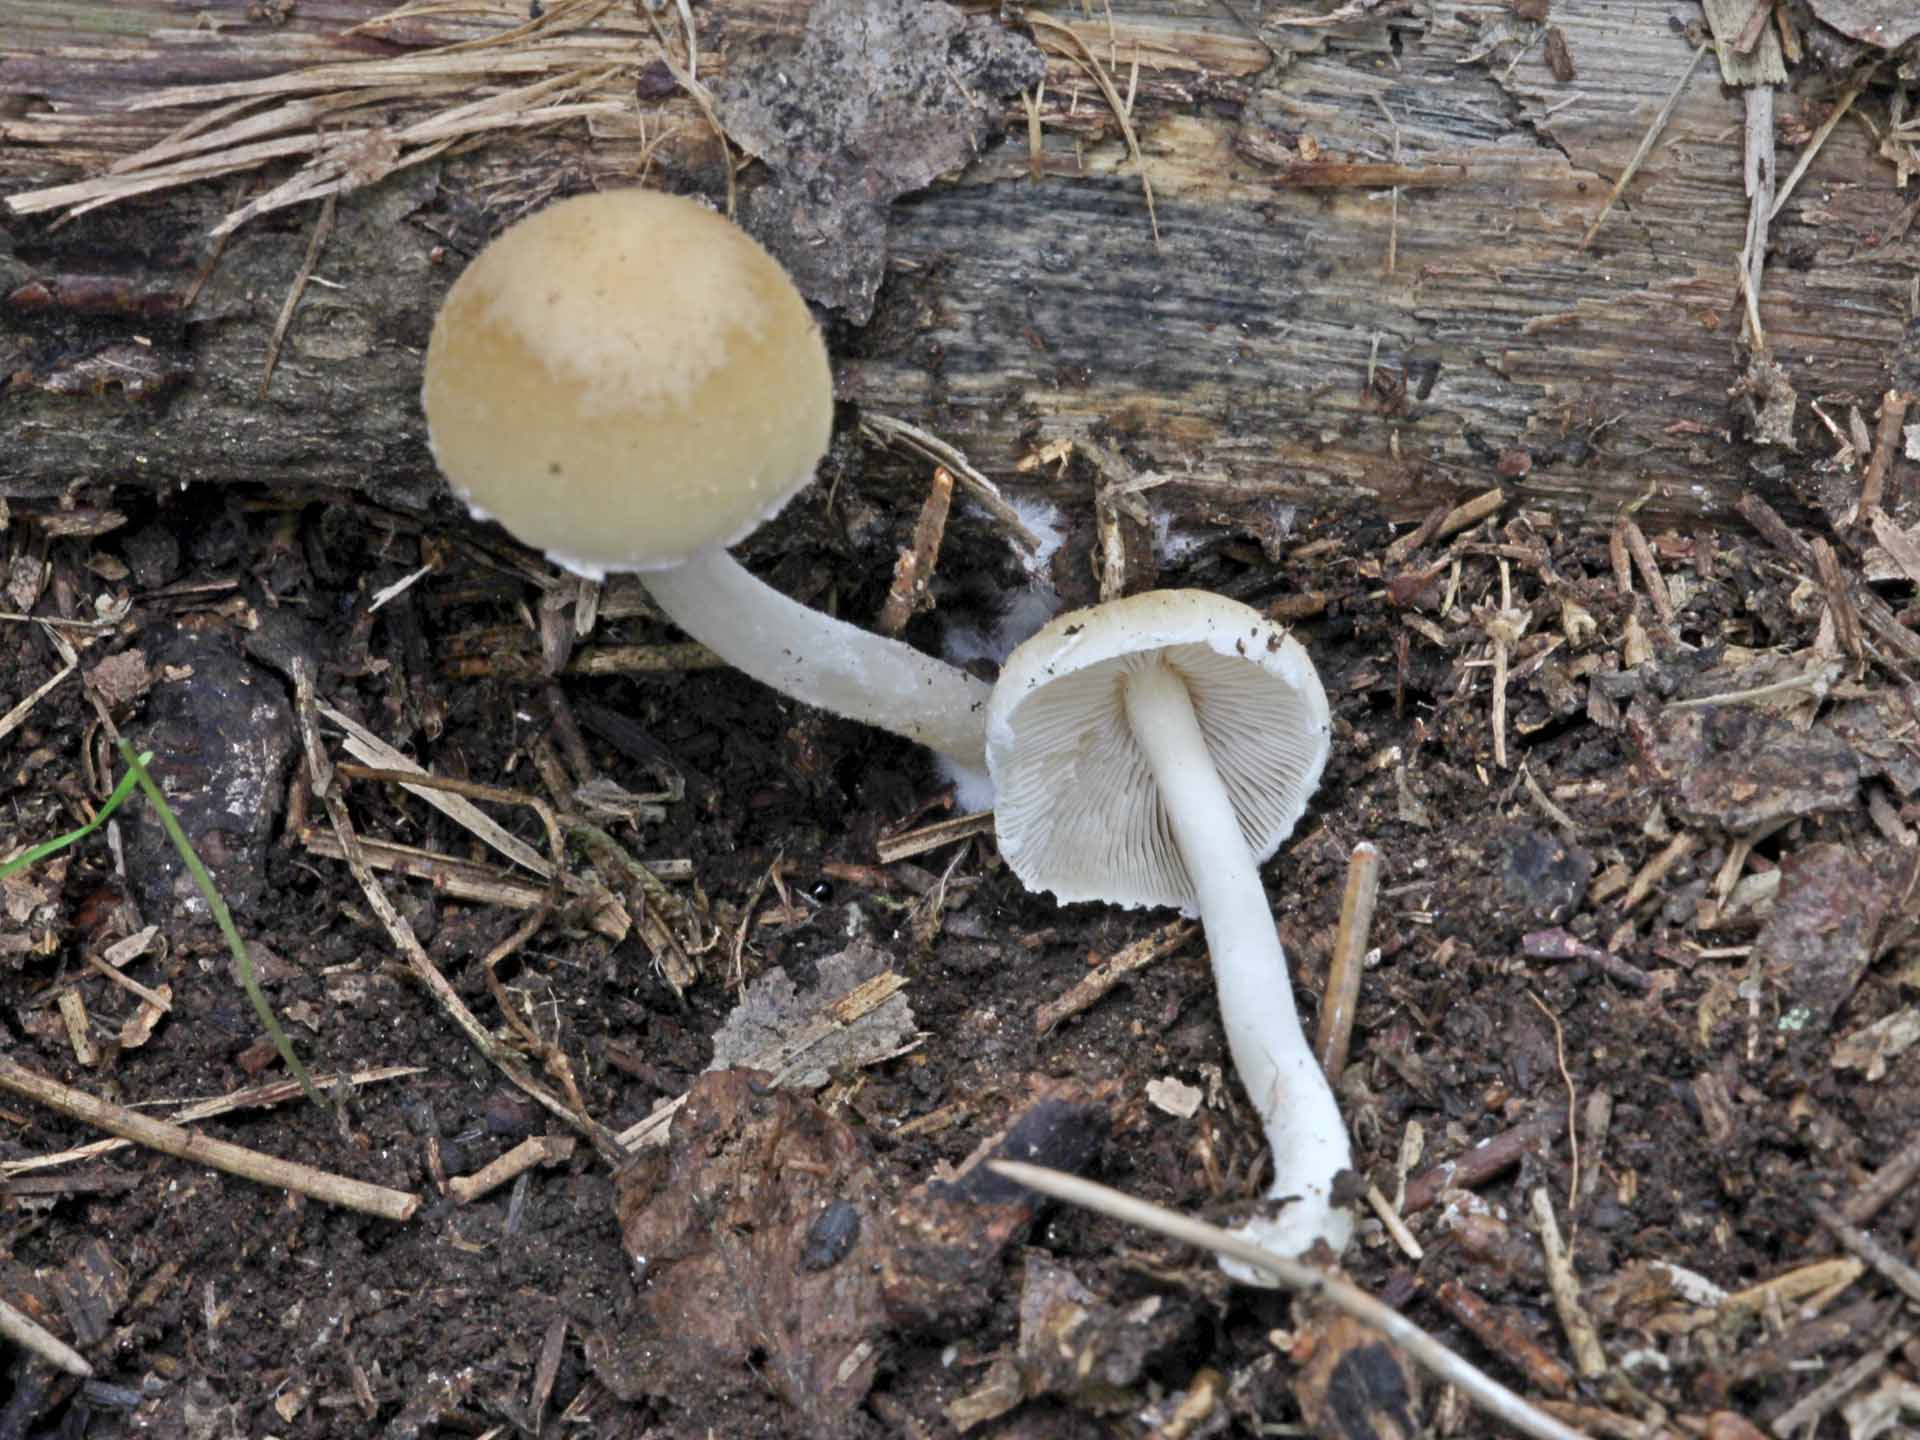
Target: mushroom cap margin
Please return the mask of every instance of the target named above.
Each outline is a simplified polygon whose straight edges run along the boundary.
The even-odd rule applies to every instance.
[[[1326,695],[1307,652],[1286,630],[1242,603],[1204,591],[1151,591],[1057,617],[1009,656],[988,707],[987,754],[996,789],[996,829],[1003,858],[1029,888],[1050,891],[1062,902],[1093,900],[1129,906],[1170,906],[1191,913],[1196,897],[1144,753],[1132,737],[1122,696],[1125,673],[1157,656],[1186,678],[1196,715],[1256,863],[1266,860],[1292,831],[1320,779],[1330,748],[1330,716]]]

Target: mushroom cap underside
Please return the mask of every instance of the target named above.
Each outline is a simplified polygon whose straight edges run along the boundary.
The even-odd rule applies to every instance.
[[[1145,664],[1165,664],[1184,681],[1201,731],[1255,861],[1264,861],[1292,831],[1319,781],[1330,747],[1327,699],[1307,652],[1284,629],[1237,601],[1197,591],[1153,591],[1060,616],[1014,652],[996,687],[988,714],[988,760],[996,788],[996,828],[1003,857],[1025,884],[1067,900],[1192,909],[1196,895],[1147,757],[1133,735],[1123,698],[1127,675]]]
[[[637,188],[572,197],[513,225],[482,251],[455,282],[438,315],[428,349],[423,394],[433,452],[448,480],[477,512],[500,521],[516,537],[585,573],[669,568],[697,550],[740,540],[808,482],[832,434],[832,378],[819,328],[784,270],[745,231],[694,201]]]

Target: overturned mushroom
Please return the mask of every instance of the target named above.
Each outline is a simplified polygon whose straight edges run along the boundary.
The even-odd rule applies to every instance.
[[[804,301],[777,262],[735,225],[691,200],[630,188],[571,198],[510,227],[473,260],[446,296],[431,336],[422,391],[432,449],[445,475],[474,510],[581,575],[643,570],[648,590],[674,623],[738,668],[797,700],[904,735],[947,756],[961,779],[985,791],[982,727],[987,686],[945,662],[799,605],[752,576],[725,552],[807,485],[831,435],[833,400],[826,349]]]
[[[1274,1218],[1254,1221],[1242,1233],[1283,1255],[1299,1255],[1322,1239],[1338,1254],[1351,1236],[1352,1216],[1332,1199],[1333,1178],[1350,1164],[1350,1144],[1333,1095],[1300,1026],[1285,961],[1257,869],[1291,831],[1320,777],[1329,749],[1329,710],[1312,664],[1296,640],[1244,604],[1202,592],[1157,591],[1059,616],[1010,656],[988,709],[987,756],[996,789],[996,828],[1003,857],[1024,883],[1068,901],[1101,900],[1128,906],[1168,905],[1199,915],[1206,931],[1230,1053],[1273,1149],[1272,1201],[1289,1201]],[[1269,1284],[1259,1271],[1223,1261],[1237,1279]]]

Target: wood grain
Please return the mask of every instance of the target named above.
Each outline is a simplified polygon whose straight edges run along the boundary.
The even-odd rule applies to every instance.
[[[1743,368],[1735,262],[1746,230],[1740,97],[1702,65],[1659,143],[1587,250],[1581,237],[1693,51],[1652,0],[1577,0],[1554,7],[1576,78],[1556,81],[1537,33],[1499,7],[1426,3],[1336,28],[1248,27],[1219,5],[1121,0],[1112,19],[1052,8],[1127,90],[1158,206],[1159,246],[1110,112],[1080,61],[1050,49],[1039,157],[1028,154],[1024,108],[1007,103],[1008,140],[954,179],[892,207],[890,276],[871,324],[831,332],[844,399],[902,417],[959,445],[995,479],[1085,506],[1088,483],[1073,470],[1014,473],[1037,444],[1089,435],[1169,480],[1147,498],[1179,519],[1240,525],[1261,535],[1362,502],[1406,518],[1499,481],[1528,505],[1600,524],[1644,494],[1669,518],[1721,516],[1750,488],[1782,505],[1804,498],[1808,465],[1831,452],[1805,402],[1872,407],[1894,374],[1920,369],[1912,295],[1920,238],[1887,242],[1905,206],[1863,125],[1840,126],[1777,221],[1759,310],[1800,402],[1799,455],[1751,445],[1731,388]],[[256,395],[268,336],[315,219],[312,207],[255,220],[232,237],[190,311],[123,316],[1,305],[0,494],[49,495],[80,479],[236,481],[266,477],[366,489],[387,503],[422,506],[439,493],[416,409],[418,359],[438,295],[494,224],[563,190],[638,178],[722,194],[716,144],[691,107],[662,87],[657,43],[624,5],[561,38],[572,63],[612,66],[602,93],[631,101],[631,118],[509,136],[346,195],[264,402]],[[0,43],[0,194],[95,173],[216,104],[128,109],[173,85],[219,86],[314,64],[398,61],[526,19],[516,6],[342,34],[381,10],[354,0],[303,0],[284,26],[258,24],[235,2],[205,6],[217,29],[183,27],[171,4],[16,3]],[[208,266],[207,232],[256,178],[238,176],[125,202],[58,227],[46,216],[0,218],[0,292],[102,273],[181,290]],[[765,2],[701,10],[703,75],[795,41],[805,4]],[[164,380],[137,392],[85,359],[134,347],[153,359]],[[471,82],[473,95],[525,81],[504,69]],[[394,124],[420,109],[396,97]]]

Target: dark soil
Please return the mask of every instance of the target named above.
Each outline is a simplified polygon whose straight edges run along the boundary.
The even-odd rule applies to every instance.
[[[984,1434],[1251,1434],[1300,1420],[1294,1388],[1328,1322],[1278,1293],[1231,1287],[1205,1256],[1081,1212],[939,1187],[970,1154],[1041,1104],[1071,1104],[1094,1177],[1172,1207],[1228,1220],[1260,1192],[1268,1157],[1226,1057],[1203,946],[1195,940],[1044,1036],[1034,1012],[1167,918],[1027,895],[982,837],[882,867],[876,839],[939,818],[940,778],[913,748],[790,704],[725,670],[543,677],[537,568],[470,530],[376,514],[345,500],[190,492],[65,538],[15,511],[8,610],[77,620],[132,607],[82,643],[80,670],[137,649],[153,679],[115,712],[198,834],[298,1052],[317,1073],[417,1065],[417,1074],[207,1121],[207,1134],[425,1198],[411,1222],[382,1222],[133,1147],[5,1176],[4,1294],[90,1358],[87,1384],[14,1357],[0,1434],[776,1436]],[[1264,871],[1311,1034],[1353,844],[1377,843],[1386,871],[1342,1098],[1362,1178],[1386,1194],[1518,1126],[1537,1141],[1467,1193],[1416,1183],[1418,1263],[1367,1218],[1347,1271],[1470,1360],[1594,1434],[1750,1435],[1913,1318],[1881,1272],[1740,1307],[1713,1299],[1845,1253],[1812,1207],[1847,1204],[1916,1135],[1920,1050],[1859,1037],[1914,1007],[1914,709],[1889,666],[1817,646],[1823,592],[1758,540],[1654,532],[1655,562],[1680,590],[1666,624],[1638,576],[1623,596],[1605,535],[1559,535],[1513,513],[1389,562],[1390,529],[1357,517],[1284,535],[1217,530],[1152,583],[1212,588],[1295,615],[1335,707],[1336,754],[1308,819]],[[481,1057],[407,968],[346,866],[311,843],[332,833],[303,758],[292,687],[255,637],[293,616],[317,663],[317,696],[438,774],[542,795],[542,744],[578,722],[592,769],[636,794],[685,783],[659,822],[600,821],[637,858],[691,863],[670,885],[698,976],[677,999],[637,933],[616,943],[565,902],[496,968],[524,1027],[564,1056],[587,1113],[617,1132],[695,1084],[743,983],[779,964],[803,987],[860,933],[907,979],[918,1045],[789,1100],[703,1092],[704,1150],[681,1138],[622,1177],[593,1144],[465,1205],[445,1185],[560,1124]],[[213,927],[192,913],[137,801],[106,830],[5,884],[0,1012],[14,1060],[93,1094],[158,1113],[282,1076]],[[849,466],[744,554],[782,589],[856,619],[876,613],[914,505]],[[6,851],[72,829],[119,772],[76,674],[0,738]],[[623,1248],[621,1221],[702,1186],[701,1166],[732,1167],[706,1200],[737,1232],[801,1216],[802,1261],[748,1245],[699,1288]],[[527,917],[386,872],[385,891],[481,1022],[512,1042],[483,962]],[[1002,540],[960,501],[921,644],[1019,580]],[[1554,1395],[1549,1363],[1572,1364],[1529,1216],[1543,1188],[1567,1237],[1607,1369]],[[394,785],[342,781],[358,834],[464,859],[492,859],[467,831]],[[0,1159],[25,1162],[100,1138],[24,1098],[4,1100]],[[140,1003],[86,964],[148,923],[163,939],[124,968],[172,1007],[137,1048],[119,1038]],[[46,629],[0,621],[0,713],[63,666]],[[251,744],[260,822],[209,822],[204,793]],[[1920,1186],[1907,1185],[1870,1216],[1872,1233],[1911,1261],[1920,1242]],[[1507,767],[1496,764],[1490,698],[1504,571],[1510,590]],[[612,589],[592,647],[677,640]],[[903,1235],[934,1233],[970,1260],[936,1276],[894,1265]],[[1430,1433],[1496,1434],[1494,1422],[1428,1383]],[[1855,1400],[1920,1375],[1911,1339],[1863,1373]],[[845,1278],[804,1325],[779,1313],[805,1272]],[[1821,688],[1674,709],[1824,666]],[[1183,1120],[1147,1100],[1163,1076],[1199,1086],[1209,1102]],[[833,1208],[821,1175],[859,1176],[866,1229]],[[1090,574],[1090,524],[1074,516],[1060,575]],[[542,852],[543,824],[525,806],[482,807]],[[58,998],[83,1002],[94,1063],[79,1062]],[[1475,1297],[1508,1338],[1470,1334],[1459,1315]],[[432,571],[377,611],[372,598],[425,565]],[[677,1283],[677,1326],[648,1293]],[[1815,1433],[1845,1435],[1837,1398]]]

